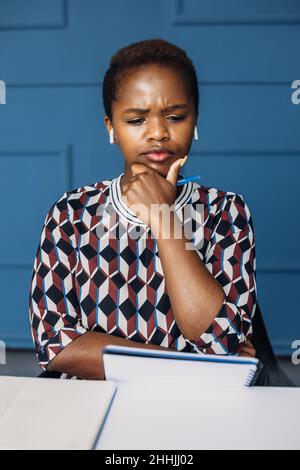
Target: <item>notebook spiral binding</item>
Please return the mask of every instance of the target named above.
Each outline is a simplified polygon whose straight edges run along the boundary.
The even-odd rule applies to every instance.
[[[255,372],[257,372],[252,370],[249,374],[244,384],[245,386],[249,386],[251,385],[253,381],[253,377],[255,376]]]
[[[260,374],[262,369],[263,369],[263,365],[261,361],[260,360],[257,364],[257,366],[256,370],[251,370],[244,384],[246,386],[254,386],[256,383]]]

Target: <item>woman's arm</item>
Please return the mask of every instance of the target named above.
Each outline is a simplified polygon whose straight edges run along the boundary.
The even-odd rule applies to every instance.
[[[186,250],[186,241],[181,222],[173,211],[164,213],[164,208],[168,206],[173,209],[176,189],[175,185],[179,167],[176,160],[171,166],[165,179],[155,171],[143,164],[135,163],[131,165],[132,177],[123,187],[125,201],[134,211],[139,219],[150,226],[156,240],[160,259],[173,312],[180,330],[195,351],[214,354],[239,354],[243,343],[252,338],[252,320],[256,306],[255,249],[253,223],[249,209],[242,196],[235,193],[224,193],[224,197],[208,197],[209,210],[214,220],[214,227],[203,227],[209,237],[203,260],[199,257],[195,246],[193,250]],[[171,219],[173,223],[169,224],[169,214]]]
[[[213,321],[220,310],[225,298],[225,295],[221,285],[208,270],[199,257],[196,250],[190,250],[186,249],[188,241],[185,237],[182,225],[176,214],[170,213],[170,236],[165,236],[162,229],[156,236],[158,250],[174,315],[180,330],[186,339],[192,340],[206,331]],[[176,232],[182,236],[176,238],[174,234]]]
[[[102,349],[107,345],[112,345],[151,349],[166,350],[172,352],[176,351],[164,347],[153,344],[146,344],[137,342],[100,332],[89,331],[76,340],[73,341],[58,354],[50,363],[47,369],[49,371],[57,371],[90,380],[105,380]],[[240,352],[240,356],[255,357],[255,350],[250,341],[247,341]]]
[[[99,332],[89,331],[77,339],[74,340],[57,355],[49,364],[47,368],[48,371],[56,371],[90,380],[105,380],[102,349],[107,345],[112,345],[151,349],[167,350],[171,352],[175,350],[173,350],[153,344],[146,344],[137,342],[109,334]]]
[[[213,233],[206,251],[205,260],[202,262],[195,250],[186,250],[186,238],[174,238],[173,231],[167,240],[160,232],[156,238],[169,296],[176,321],[182,333],[186,338],[196,349],[212,354],[240,354],[243,343],[252,338],[252,317],[254,313],[256,304],[255,249],[253,223],[249,209],[242,196],[237,194],[225,200],[220,213],[219,222]],[[180,220],[177,224],[180,231]],[[175,222],[178,219],[174,213]]]
[[[145,344],[129,340],[108,334],[99,332],[89,331],[72,342],[59,353],[50,363],[47,369],[49,371],[57,371],[65,373],[72,376],[75,376],[90,380],[105,380],[102,349],[107,345],[115,345],[150,349],[167,350],[171,352],[176,352],[164,347],[153,344]],[[240,356],[255,357],[255,350],[250,341],[247,341],[240,352]]]

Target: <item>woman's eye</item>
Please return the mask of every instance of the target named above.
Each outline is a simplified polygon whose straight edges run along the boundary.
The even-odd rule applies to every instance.
[[[130,124],[134,124],[132,125],[140,124],[143,119],[141,117],[140,119],[130,120],[132,121],[126,121]]]
[[[128,121],[126,121],[130,124],[137,125],[141,124],[144,119],[145,118],[138,118],[140,119],[136,119]],[[177,121],[182,120],[186,117],[185,116],[181,116],[175,115],[173,116],[168,116],[167,119],[170,118],[172,119],[170,120]]]
[[[171,118],[176,121],[177,121],[181,120],[185,118],[185,116],[181,116],[175,115],[173,116],[168,116]]]

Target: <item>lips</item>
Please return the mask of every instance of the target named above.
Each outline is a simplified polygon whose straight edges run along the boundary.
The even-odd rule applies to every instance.
[[[152,152],[154,153],[149,153],[143,154],[146,158],[152,161],[157,162],[163,162],[169,159],[175,155],[174,153],[168,153],[156,152]]]
[[[176,154],[172,151],[169,149],[165,147],[155,147],[148,149],[145,153],[141,154],[143,155],[148,159],[152,161],[159,162],[163,162],[168,159],[175,156]]]

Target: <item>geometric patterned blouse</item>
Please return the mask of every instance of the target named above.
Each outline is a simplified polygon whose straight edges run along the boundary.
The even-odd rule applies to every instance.
[[[157,344],[174,350],[203,354],[238,355],[243,342],[252,337],[252,321],[256,306],[256,263],[254,234],[252,218],[248,207],[241,195],[203,186],[194,182],[184,184],[174,203],[176,212],[188,237],[190,249],[194,249],[209,271],[223,287],[225,299],[220,310],[208,329],[192,341],[183,336],[176,322],[168,294],[156,242],[149,227],[138,219],[122,198],[120,185],[121,173],[118,177],[67,191],[52,205],[46,216],[35,257],[29,296],[29,310],[32,335],[39,364],[45,370],[50,361],[68,344],[89,330],[97,331],[129,339],[137,342]],[[60,378],[76,378],[64,374]]]

